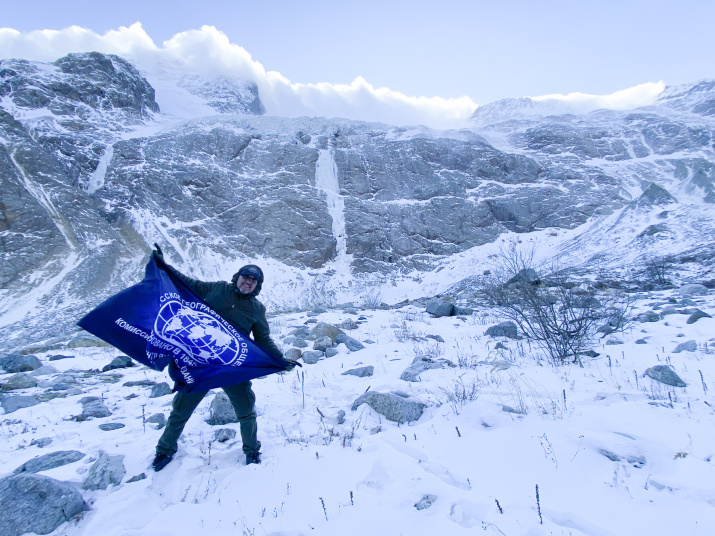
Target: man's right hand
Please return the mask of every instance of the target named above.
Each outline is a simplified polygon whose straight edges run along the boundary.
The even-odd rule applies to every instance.
[[[165,262],[164,260],[163,253],[159,245],[155,243],[154,245],[154,249],[152,253],[152,257],[161,261]]]

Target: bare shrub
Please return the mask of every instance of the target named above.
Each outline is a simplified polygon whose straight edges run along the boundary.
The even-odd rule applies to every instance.
[[[508,250],[502,250],[499,264],[491,274],[483,279],[480,291],[489,304],[498,310],[501,316],[515,323],[523,336],[537,344],[546,354],[552,364],[560,364],[569,359],[578,363],[582,354],[593,344],[599,323],[613,315],[618,315],[620,323],[625,315],[616,303],[609,303],[607,307],[596,295],[595,289],[578,285],[568,280],[568,272],[535,266],[533,251],[522,252],[513,246]]]

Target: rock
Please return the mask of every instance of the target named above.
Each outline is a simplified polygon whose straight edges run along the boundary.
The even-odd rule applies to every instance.
[[[709,314],[697,309],[696,311],[691,314],[687,321],[687,324],[692,324],[702,318],[713,318]]]
[[[47,446],[52,443],[52,438],[48,437],[44,437],[37,439],[33,439],[30,444],[30,446],[36,446],[39,448],[43,448]]]
[[[335,343],[340,343],[337,339],[339,335],[344,335],[344,332],[339,328],[330,324],[322,322],[319,322],[310,332],[311,336],[317,339],[324,337],[328,337]]]
[[[157,426],[154,428],[159,429],[164,428],[166,424],[166,416],[162,413],[156,413],[146,419],[146,423],[154,424]]]
[[[221,443],[234,439],[236,436],[236,431],[232,429],[228,428],[221,428],[223,429],[216,430],[214,434],[214,440]]]
[[[325,357],[327,358],[334,357],[334,356],[339,354],[340,353],[338,349],[334,348],[327,348],[325,351]]]
[[[0,480],[0,503],[2,507],[0,514],[0,533],[4,536],[20,536],[27,533],[48,534],[56,529],[62,524],[70,520],[88,508],[82,496],[73,485],[44,476],[32,474],[17,474]]]
[[[5,411],[6,414],[12,413],[18,410],[36,405],[41,402],[33,396],[26,396],[18,395],[16,396],[7,396],[1,399],[0,398],[0,403]]]
[[[102,368],[102,372],[106,372],[111,370],[134,367],[134,365],[130,357],[125,355],[121,355],[116,357],[107,365]]]
[[[694,339],[686,342],[678,344],[672,353],[679,353],[684,351],[693,352],[697,350],[697,343]]]
[[[359,377],[369,377],[373,376],[374,366],[367,366],[351,369],[342,373],[342,375],[351,375]]]
[[[339,410],[337,417],[337,422],[339,425],[344,424],[346,412],[343,410]]]
[[[625,343],[620,339],[613,337],[609,339],[608,339],[605,344],[608,345],[620,345]]]
[[[649,311],[647,312],[641,313],[636,316],[636,320],[642,323],[653,322],[657,322],[661,319],[661,315],[653,311]]]
[[[468,316],[473,315],[474,311],[473,309],[466,307],[456,306],[455,304],[453,311],[453,316]]]
[[[9,391],[32,388],[37,386],[37,381],[34,377],[27,373],[17,373],[9,378],[6,382],[2,384],[2,391]]]
[[[111,413],[100,397],[83,397],[80,402],[83,406],[83,410],[79,420],[86,420],[90,418],[103,418],[111,415]]]
[[[485,335],[493,337],[505,337],[515,339],[518,337],[518,330],[516,324],[510,321],[507,321],[491,327],[486,330]]]
[[[145,473],[140,473],[140,474],[133,477],[132,477],[125,482],[127,483],[131,483],[143,480],[147,478]]]
[[[358,325],[353,319],[349,318],[339,324],[339,328],[345,330],[353,330],[358,328]]]
[[[291,348],[284,352],[284,357],[287,359],[291,360],[296,361],[301,357],[302,353],[301,349],[295,348]]]
[[[47,376],[57,374],[59,373],[58,369],[50,365],[44,365],[39,368],[29,373],[33,377]]]
[[[72,358],[76,357],[71,355],[67,355],[55,354],[57,355],[52,355],[48,357],[49,362],[50,361],[54,361]]]
[[[402,380],[410,382],[415,382],[419,381],[419,375],[426,370],[433,369],[444,368],[448,366],[453,367],[454,365],[449,361],[445,359],[434,359],[426,357],[421,357],[417,356],[413,361],[409,367],[403,372],[400,378]]]
[[[103,431],[111,431],[123,428],[126,426],[122,423],[105,423],[99,425],[99,429]]]
[[[78,382],[68,383],[66,380],[60,379],[51,384],[48,389],[50,391],[67,391],[76,387],[77,383]]]
[[[313,349],[317,351],[323,352],[330,347],[334,346],[334,341],[330,337],[324,336],[316,339],[313,345]]]
[[[419,402],[409,400],[391,393],[367,392],[358,398],[352,405],[352,410],[355,411],[361,404],[366,403],[374,410],[393,422],[403,423],[418,420],[421,416],[424,409],[425,405]]]
[[[443,343],[445,342],[443,338],[439,335],[426,335],[426,338],[429,338],[441,343]]]
[[[297,348],[304,348],[308,346],[307,342],[303,339],[299,338],[296,338],[293,343],[293,346]]]
[[[506,282],[506,286],[521,284],[540,285],[540,279],[537,273],[534,269],[530,268],[524,268]]]
[[[687,284],[680,287],[678,291],[680,295],[686,297],[700,295],[705,295],[709,292],[706,286],[699,284]]]
[[[315,350],[309,350],[302,353],[301,357],[304,363],[309,364],[315,364],[325,355],[323,352]]]
[[[110,456],[103,451],[100,451],[98,459],[91,467],[87,477],[81,487],[86,490],[105,490],[110,485],[119,485],[124,477],[126,473],[123,461],[124,457],[123,455]]]
[[[153,386],[149,398],[156,398],[172,394],[172,390],[168,383],[163,382]]]
[[[644,339],[639,339],[635,341],[635,344],[647,344],[647,341]]]
[[[74,450],[69,450],[65,451],[58,451],[46,454],[32,459],[26,462],[14,470],[14,474],[25,473],[35,473],[51,469],[73,463],[85,457],[85,454]]]
[[[430,508],[435,501],[436,501],[438,497],[436,495],[424,494],[420,501],[413,505],[418,510],[422,510]]]
[[[223,391],[215,395],[210,406],[210,417],[205,421],[210,425],[214,426],[219,425],[223,425],[231,423],[237,423],[238,419],[231,403],[228,397]]]
[[[676,387],[686,387],[687,385],[670,367],[663,365],[657,365],[646,370],[643,376],[647,376],[658,382]]]
[[[137,381],[129,381],[124,383],[123,386],[126,387],[149,386],[152,387],[158,384],[157,383],[157,382],[150,380],[139,380]]]
[[[354,338],[350,337],[343,333],[337,336],[336,341],[337,344],[343,343],[351,351],[358,351],[366,347]]]
[[[435,317],[439,317],[452,316],[454,309],[454,305],[450,302],[440,299],[432,299],[427,302],[425,310],[429,313]]]
[[[289,334],[294,337],[304,339],[310,335],[310,331],[307,326],[298,326]]]
[[[9,373],[30,372],[39,368],[43,365],[38,358],[34,355],[9,354],[0,358],[0,367]]]

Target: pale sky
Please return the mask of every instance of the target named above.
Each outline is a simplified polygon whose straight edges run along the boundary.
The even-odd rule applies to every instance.
[[[259,71],[278,74],[297,91],[323,84],[357,92],[384,92],[406,98],[438,98],[463,109],[508,97],[579,93],[605,95],[645,84],[675,85],[715,77],[715,42],[712,27],[715,16],[715,1],[711,0],[369,0],[352,1],[330,0],[168,0],[126,0],[110,3],[85,0],[0,0],[0,28],[16,29],[21,34],[0,34],[0,57],[33,56],[31,43],[39,30],[63,30],[75,24],[100,36],[137,23],[159,50],[177,34],[211,25],[231,45],[242,48]],[[80,44],[70,45],[65,38],[63,46],[82,48]]]

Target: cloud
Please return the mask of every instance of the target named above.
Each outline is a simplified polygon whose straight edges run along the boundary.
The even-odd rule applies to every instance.
[[[387,88],[375,88],[360,76],[349,85],[327,83],[303,84],[293,83],[278,72],[268,71],[242,47],[231,42],[226,34],[211,26],[178,33],[158,47],[138,22],[128,27],[121,27],[101,35],[87,29],[74,26],[60,30],[46,30],[23,33],[7,28],[0,29],[0,57],[11,57],[48,62],[72,52],[96,51],[117,54],[131,61],[147,74],[171,71],[171,64],[188,73],[230,76],[254,81],[258,85],[261,98],[269,114],[292,117],[307,115],[313,116],[337,117],[394,124],[423,124],[439,128],[451,127],[462,123],[476,108],[476,104],[468,97],[449,99],[438,97],[411,97]],[[161,95],[157,95],[161,106]]]
[[[653,104],[657,98],[664,90],[666,86],[664,82],[660,81],[641,84],[633,87],[615,92],[609,95],[591,95],[577,92],[565,95],[555,94],[531,98],[538,102],[558,102],[567,105],[577,111],[586,112],[601,108],[617,110],[626,110]]]
[[[385,87],[376,88],[359,76],[351,84],[315,83],[293,83],[278,72],[268,71],[242,47],[230,41],[227,35],[212,26],[181,32],[157,46],[138,22],[128,27],[123,26],[102,35],[75,25],[61,30],[45,30],[22,33],[10,28],[0,28],[0,56],[48,62],[72,52],[96,51],[117,54],[130,60],[142,70],[150,81],[157,76],[169,76],[179,73],[230,76],[254,81],[258,86],[260,95],[268,114],[287,117],[310,116],[338,117],[400,125],[422,124],[437,128],[449,128],[462,126],[478,106],[469,96],[452,98],[408,96]],[[645,84],[604,96],[579,94],[536,96],[534,101],[557,101],[583,111],[599,108],[625,109],[651,103],[664,87],[664,83]],[[161,107],[161,93],[157,92],[157,98]]]

